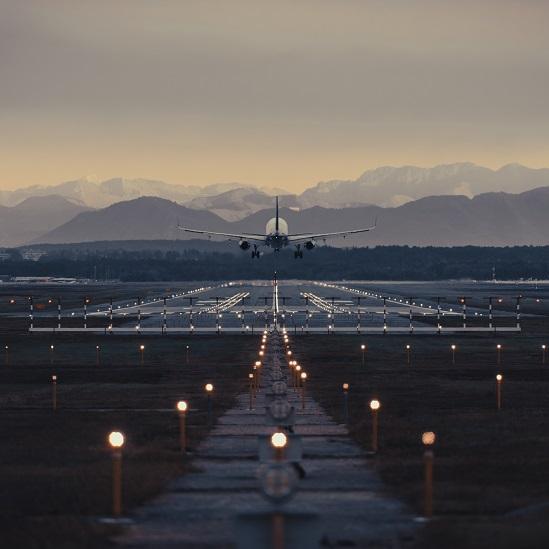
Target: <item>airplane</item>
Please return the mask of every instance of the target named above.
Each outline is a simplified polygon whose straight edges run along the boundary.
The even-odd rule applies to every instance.
[[[257,247],[262,245],[273,248],[276,253],[283,248],[290,245],[295,245],[294,258],[303,258],[302,244],[306,250],[313,250],[317,244],[315,239],[320,239],[325,241],[329,238],[342,237],[344,238],[349,235],[370,231],[375,229],[377,225],[377,218],[373,226],[366,228],[328,233],[301,233],[289,234],[288,229],[288,222],[279,216],[279,204],[277,195],[276,200],[276,215],[267,222],[266,227],[265,234],[249,233],[238,234],[215,232],[211,231],[188,228],[178,225],[177,228],[184,231],[197,234],[201,234],[209,236],[222,236],[226,237],[230,240],[239,240],[239,245],[242,250],[248,250],[253,244],[252,258],[259,258],[261,254]]]

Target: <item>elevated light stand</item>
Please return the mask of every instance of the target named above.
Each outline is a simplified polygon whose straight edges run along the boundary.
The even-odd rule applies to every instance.
[[[442,316],[441,301],[442,299],[446,299],[447,298],[441,296],[437,296],[431,299],[436,299],[437,307],[437,335],[441,335],[442,331],[441,316]]]
[[[383,334],[386,335],[387,331],[387,297],[384,296],[383,299]]]
[[[467,304],[468,300],[473,298],[470,296],[463,296],[459,299],[462,305],[462,317],[463,329],[467,329]]]
[[[188,296],[190,308],[189,311],[189,328],[192,335],[194,332],[193,312],[193,300],[195,300],[199,298],[189,297]]]
[[[408,301],[409,307],[409,328],[410,334],[413,334],[414,330],[413,325],[413,302],[414,296],[410,296]]]

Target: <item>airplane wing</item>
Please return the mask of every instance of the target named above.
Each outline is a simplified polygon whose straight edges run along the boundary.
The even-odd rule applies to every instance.
[[[223,236],[229,239],[246,240],[258,241],[265,242],[265,235],[255,234],[237,234],[217,232],[187,228],[178,225],[177,228],[184,231],[192,233],[205,235],[210,236]]]
[[[377,225],[377,219],[375,223],[372,227],[329,233],[303,233],[288,235],[288,241],[294,243],[317,239],[322,239],[324,240],[330,238],[341,237],[345,238],[346,236],[370,231],[375,229]]]

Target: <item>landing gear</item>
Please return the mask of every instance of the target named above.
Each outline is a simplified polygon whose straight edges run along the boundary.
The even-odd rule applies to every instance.
[[[257,249],[257,245],[254,245],[254,248],[251,253],[251,257],[254,258],[259,258],[261,254],[259,250]]]
[[[303,258],[303,252],[301,249],[301,245],[299,244],[296,245],[296,249],[294,252],[294,257],[295,259],[299,258]]]

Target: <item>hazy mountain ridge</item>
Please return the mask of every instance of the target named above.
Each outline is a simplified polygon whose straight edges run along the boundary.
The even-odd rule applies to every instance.
[[[179,222],[194,226],[205,226],[214,231],[226,231],[231,227],[230,223],[207,211],[191,209],[168,200],[156,197],[141,197],[136,199],[117,203],[106,208],[90,212],[85,212],[36,240],[46,243],[84,242],[98,240],[148,240],[152,239],[169,240],[179,237],[182,232],[177,229]]]
[[[237,188],[215,196],[203,197],[198,197],[189,202],[187,206],[194,209],[198,209],[207,210],[229,221],[234,221],[242,219],[256,212],[266,208],[272,208],[274,205],[273,197],[262,191],[250,188]],[[300,204],[297,195],[284,194],[279,197],[280,203],[288,207],[300,208]]]
[[[470,197],[487,192],[520,192],[539,187],[549,185],[549,168],[534,169],[516,164],[509,164],[496,170],[464,162],[424,168],[409,166],[396,167],[386,166],[366,171],[355,180],[341,180],[323,181],[297,195],[291,194],[280,188],[267,189],[235,182],[217,184],[201,187],[194,185],[176,185],[154,180],[115,178],[100,182],[92,178],[84,178],[49,187],[34,186],[12,191],[0,191],[0,204],[9,206],[17,204],[29,197],[55,194],[89,207],[102,208],[118,202],[146,196],[155,196],[176,202],[195,209],[206,209],[228,220],[238,220],[267,206],[274,194],[282,195],[281,204],[297,208],[319,206],[340,208],[372,204],[384,207],[395,207],[427,196],[442,195],[465,195]]]
[[[88,207],[73,202],[61,196],[50,195],[48,196],[27,198],[16,206],[12,207],[0,206],[0,246],[14,246],[26,243],[33,240],[47,231],[51,230],[75,217],[77,214],[88,211]]]
[[[522,206],[519,200],[508,192],[503,199],[500,190],[539,188],[549,184],[549,169],[532,169],[516,164],[509,164],[495,171],[469,163],[458,163],[425,169],[411,166],[378,168],[366,172],[356,180],[322,182],[298,195],[286,194],[280,189],[262,190],[257,187],[228,183],[203,187],[174,185],[146,179],[112,179],[101,182],[88,178],[63,183],[53,187],[31,187],[8,193],[0,193],[0,199],[18,202],[14,207],[0,207],[0,246],[13,246],[36,241],[43,235],[63,243],[67,237],[93,239],[82,232],[72,233],[72,228],[55,229],[90,208],[87,204],[103,204],[100,209],[118,206],[112,211],[119,212],[123,222],[119,225],[108,219],[100,238],[111,239],[132,238],[180,238],[173,228],[179,219],[188,218],[188,225],[223,231],[238,230],[262,232],[266,221],[273,214],[274,200],[270,192],[279,192],[281,206],[295,210],[286,214],[295,232],[312,213],[319,216],[319,222],[308,225],[302,230],[346,229],[350,224],[332,223],[332,217],[337,221],[344,219],[358,226],[371,223],[374,216],[392,221],[381,242],[378,233],[353,239],[358,244],[408,242],[422,244],[441,242],[510,244],[518,238],[527,243],[544,242],[546,228],[543,221],[547,211],[540,211],[537,204]],[[171,202],[172,206],[154,220],[159,228],[168,218],[173,229],[150,229],[150,213],[136,208],[144,221],[133,227],[133,214],[122,205],[145,196],[156,197]],[[446,228],[440,227],[437,238],[431,234],[431,222],[413,215],[419,212],[426,197],[436,210],[424,213],[435,220],[441,210],[451,225],[460,216],[475,228],[470,235],[467,228],[455,226],[459,234],[442,237]],[[487,210],[494,207],[506,209],[515,231],[503,238],[496,236],[506,234],[506,219],[497,220],[503,227],[484,226],[484,219],[493,217]],[[486,211],[476,211],[481,218],[468,221],[468,212],[478,209],[476,204],[485,205]],[[408,227],[418,223],[428,228],[411,235]],[[357,218],[353,210],[359,208],[369,215],[368,219]],[[394,224],[402,233],[400,241],[395,234],[388,238]],[[398,207],[413,203],[412,212],[406,219],[408,209]],[[472,204],[457,198],[476,196]],[[98,231],[90,221],[90,234]],[[339,209],[329,216],[325,210]],[[467,235],[466,240],[459,240],[459,235]],[[158,203],[152,202],[151,209],[157,208]],[[393,220],[393,212],[398,212],[398,218]],[[297,210],[302,210],[302,215],[294,215]],[[540,227],[537,235],[533,227]],[[80,219],[75,226],[85,222]],[[431,190],[428,197],[422,195]]]
[[[516,164],[509,164],[497,170],[492,170],[469,162],[435,166],[431,168],[420,168],[412,166],[392,167],[388,166],[366,171],[357,180],[337,180],[318,183],[315,187],[306,190],[300,196],[300,201],[303,207],[318,205],[330,207],[345,207],[353,204],[374,204],[385,207],[395,206],[427,196],[438,195],[465,195],[470,197],[491,191],[521,192],[549,184],[549,168],[534,169]]]
[[[499,193],[484,193],[471,199],[465,196],[437,196],[427,197],[393,208],[370,206],[339,209],[316,206],[299,211],[282,207],[281,214],[289,223],[290,232],[332,232],[368,226],[378,217],[378,228],[373,232],[332,241],[336,246],[365,246],[399,244],[427,246],[485,245],[496,246],[519,245],[549,245],[549,186],[517,194]],[[264,233],[266,221],[273,215],[272,207],[254,213],[239,221],[229,222],[210,212],[188,208],[160,198],[142,198],[117,204],[102,210],[83,213],[35,241],[47,243],[86,242],[100,240],[126,240],[189,239],[197,236],[176,230],[178,222],[184,226],[221,232],[238,233],[243,232]]]
[[[238,183],[221,183],[204,186],[171,184],[160,181],[140,178],[136,179],[114,178],[103,181],[99,181],[93,178],[82,178],[50,186],[32,186],[10,191],[0,191],[0,205],[7,206],[14,206],[28,198],[51,195],[57,195],[92,208],[104,208],[117,202],[129,200],[145,196],[156,196],[184,204],[198,197],[206,197],[220,195],[234,189],[248,189],[267,194],[274,194],[283,191],[283,189],[262,189],[249,185]]]

